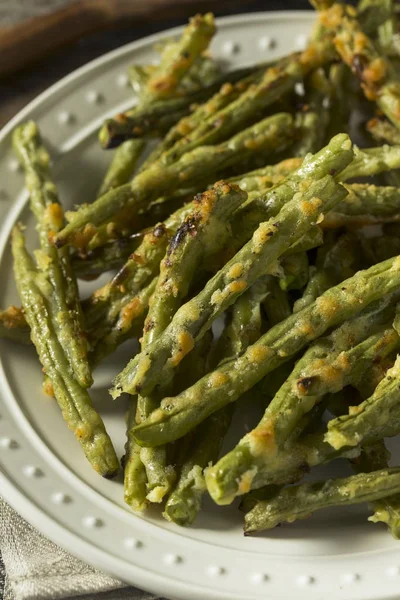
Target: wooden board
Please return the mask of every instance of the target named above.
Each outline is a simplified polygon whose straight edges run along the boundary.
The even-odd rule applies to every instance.
[[[69,4],[55,12],[41,17],[33,18],[12,27],[0,29],[0,54],[3,58],[0,62],[0,76],[15,72],[28,66],[58,48],[73,42],[83,36],[96,31],[113,27],[121,22],[155,19],[187,18],[199,11],[212,10],[216,8],[216,0],[79,0]],[[254,4],[254,0],[219,0],[217,6],[220,11],[225,6],[231,9],[235,6],[240,6],[244,13],[248,7]]]

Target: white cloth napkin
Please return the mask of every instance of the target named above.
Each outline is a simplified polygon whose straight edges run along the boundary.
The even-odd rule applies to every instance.
[[[43,536],[14,511],[11,507],[0,498],[0,550],[5,568],[4,600],[53,600],[78,598],[82,600],[162,600],[135,588],[130,587],[98,570],[85,564],[65,551]]]

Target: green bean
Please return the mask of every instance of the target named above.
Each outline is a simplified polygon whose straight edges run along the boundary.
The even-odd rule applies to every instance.
[[[200,123],[198,127],[179,142],[174,147],[170,152],[173,153],[172,159],[176,161],[176,157],[188,152],[199,146],[219,143],[233,135],[250,121],[258,110],[264,110],[278,100],[285,94],[293,89],[294,85],[310,72],[330,61],[334,55],[331,40],[324,40],[314,44],[303,52],[284,57],[273,66],[265,71],[259,82],[249,88],[235,100]],[[168,164],[172,156],[169,154],[161,158],[164,164]]]
[[[36,259],[40,269],[48,280],[51,287],[48,292],[47,300],[51,305],[51,314],[53,325],[60,343],[65,350],[72,373],[83,387],[90,387],[93,381],[87,355],[88,345],[84,331],[83,318],[75,275],[72,270],[68,250],[57,250],[48,240],[61,229],[63,221],[63,212],[59,202],[57,190],[51,178],[49,154],[43,145],[37,125],[32,120],[17,127],[12,135],[14,148],[25,170],[27,187],[30,194],[30,207],[36,218],[41,250],[36,251]]]
[[[97,196],[100,197],[110,191],[128,182],[133,174],[136,165],[144,149],[144,142],[140,140],[128,140],[121,145],[115,152],[113,158],[98,192]]]
[[[206,102],[200,105],[190,114],[179,121],[158,144],[141,167],[140,171],[146,170],[150,166],[161,158],[163,162],[172,163],[180,158],[181,153],[176,151],[175,145],[186,136],[190,134],[207,118],[219,111],[235,100],[259,78],[259,70],[255,71],[257,72],[245,74],[244,79],[235,83],[223,83],[215,94]]]
[[[155,69],[155,65],[131,65],[128,70],[128,75],[130,83],[133,89],[137,94],[141,98],[147,85],[150,73]]]
[[[389,55],[393,53],[395,43],[394,38],[397,31],[395,14],[393,0],[361,0],[358,6],[358,10],[360,14],[360,20],[365,31],[370,35],[377,38],[380,48],[384,53]]]
[[[136,413],[137,403],[135,398],[130,398],[130,403],[127,421],[127,438],[125,446],[124,467],[124,500],[134,511],[142,511],[146,509],[148,505],[148,501],[146,497],[147,493],[147,476],[145,468],[141,460],[140,455],[141,448],[135,442],[130,432],[136,421]]]
[[[382,522],[387,524],[389,530],[395,539],[400,539],[400,494],[395,494],[376,500],[372,504],[375,513],[367,520],[376,523]],[[351,461],[354,467],[357,472],[369,472],[387,468],[390,455],[385,446],[383,441],[364,447],[358,459]]]
[[[326,217],[321,225],[325,228],[338,227],[342,225],[352,225],[358,227],[398,219],[400,203],[400,194],[397,187],[391,186],[378,186],[367,184],[346,184],[345,187],[348,193],[344,201],[331,213]]]
[[[108,333],[121,315],[124,308],[140,290],[150,283],[159,271],[159,266],[168,245],[170,235],[175,233],[184,218],[192,211],[192,205],[187,205],[177,211],[163,223],[157,225],[150,231],[145,234],[140,245],[110,282],[95,292],[85,303],[85,316],[89,328],[95,336],[94,340],[98,340]]]
[[[353,446],[361,443],[366,435],[371,431],[377,432],[382,430],[389,419],[392,420],[391,409],[395,406],[398,389],[398,382],[400,366],[400,359],[396,359],[394,366],[389,370],[370,397],[357,407],[353,409],[349,408],[349,414],[335,419],[329,422],[328,427],[328,431],[325,437],[326,441],[336,449],[339,449],[344,446]]]
[[[329,240],[318,250],[316,264],[315,268],[311,269],[309,280],[302,297],[294,303],[293,313],[297,313],[316,300],[316,298],[328,289],[354,274],[361,265],[357,238],[353,235],[348,233],[343,235],[329,243]]]
[[[400,127],[400,86],[390,64],[385,57],[380,54],[369,37],[363,32],[356,17],[357,13],[353,7],[335,4],[324,13],[323,23],[335,31],[334,44],[343,61],[348,65],[359,80],[365,96],[369,100],[375,101],[380,109],[393,123],[396,127]]]
[[[229,503],[240,491],[240,483],[251,471],[253,480],[261,469],[282,451],[302,417],[316,406],[326,393],[337,391],[349,383],[360,378],[372,362],[399,346],[399,338],[393,330],[388,331],[381,325],[393,308],[386,300],[368,309],[361,315],[342,325],[327,338],[316,341],[297,363],[290,376],[281,387],[265,411],[264,415],[257,427],[245,436],[234,449],[221,459],[209,472],[208,476],[212,485],[214,500],[219,503]],[[382,330],[384,334],[382,343]]]
[[[291,201],[287,202],[277,216],[261,224],[254,234],[252,239],[209,281],[201,293],[183,306],[176,314],[165,332],[143,354],[132,360],[114,382],[113,396],[118,397],[124,391],[141,389],[149,392],[160,379],[168,380],[183,356],[189,352],[193,346],[194,341],[210,328],[214,319],[233,303],[235,299],[249,287],[260,276],[267,273],[281,255],[315,223],[323,209],[328,209],[343,198],[343,188],[337,185],[329,175],[315,183],[304,182],[300,192],[296,193]]]
[[[273,326],[290,316],[292,313],[291,303],[287,292],[282,289],[277,278],[273,276],[266,276],[268,279],[268,294],[263,301],[263,305],[267,318],[269,326]]]
[[[167,501],[164,514],[165,518],[183,526],[191,524],[194,520],[201,506],[201,499],[206,489],[202,470],[211,462],[216,460],[220,451],[223,439],[231,421],[233,410],[233,404],[212,415],[196,429],[190,445],[185,454],[177,486]],[[268,282],[265,278],[257,281],[249,290],[239,297],[232,307],[232,313],[230,321],[225,328],[217,346],[218,350],[214,356],[215,362],[239,355],[254,341],[260,336],[262,327],[262,319],[260,305],[267,291]],[[189,359],[192,353],[186,358]]]
[[[367,124],[367,128],[368,132],[372,135],[374,139],[378,142],[388,143],[392,145],[400,145],[400,131],[389,122],[389,121],[377,118],[372,118]]]
[[[135,429],[135,439],[142,444],[160,444],[180,437],[211,413],[229,402],[233,402],[275,368],[297,354],[304,346],[324,333],[328,328],[341,323],[362,311],[364,307],[394,290],[398,284],[400,265],[398,259],[391,259],[363,271],[359,271],[356,275],[335,287],[328,290],[312,304],[269,330],[239,358],[228,362],[200,380],[196,384],[175,398],[165,398],[158,409],[150,417],[147,421]]]
[[[300,290],[307,284],[309,277],[309,266],[307,252],[303,251],[284,257],[281,262],[281,266],[283,271],[283,276],[279,276],[279,285],[284,291],[291,290]]]
[[[230,424],[232,415],[231,405],[214,414],[195,430],[193,439],[191,441],[190,450],[184,459],[177,486],[168,499],[163,514],[166,519],[182,526],[190,525],[195,519],[201,507],[201,501],[206,489],[203,473],[203,469],[218,456],[224,436]]]
[[[12,238],[12,247],[15,277],[19,294],[21,299],[26,319],[31,331],[31,338],[36,348],[45,373],[52,385],[56,399],[62,411],[63,417],[77,438],[87,458],[95,470],[104,477],[113,477],[118,470],[119,464],[110,439],[107,434],[102,420],[92,405],[90,398],[87,392],[79,383],[70,371],[68,358],[56,334],[53,320],[50,315],[49,306],[46,296],[42,291],[49,287],[49,283],[40,271],[36,270],[32,260],[25,247],[25,243],[21,228],[17,226],[13,229]]]
[[[136,107],[105,121],[99,134],[99,139],[102,147],[107,149],[120,145],[121,141],[133,138],[143,138],[154,137],[164,126],[165,121],[171,119],[173,132],[168,132],[170,143],[175,136],[177,141],[184,135],[179,132],[185,129],[187,133],[195,127],[194,123],[199,123],[198,111],[208,115],[214,109],[239,96],[243,91],[256,77],[253,73],[247,74],[247,70],[239,70],[230,74],[224,75],[220,80],[200,89],[177,96],[150,102],[141,102]],[[237,85],[232,85],[242,74],[247,75],[244,80]],[[198,103],[203,104],[190,115],[191,109]],[[163,151],[167,150],[166,146],[162,143]]]
[[[242,275],[249,270],[256,278],[266,272],[273,263],[273,253],[269,251],[268,260],[264,261],[263,252],[255,252],[256,258],[253,269],[253,261],[246,262],[253,243],[251,239],[227,265],[209,281],[201,294],[179,310],[168,328],[156,343],[155,350],[151,346],[142,358],[147,365],[145,374],[151,373],[165,376],[173,371],[174,363],[166,359],[177,351],[179,363],[181,338],[189,342],[184,351],[189,352],[191,339],[209,328],[213,319],[229,305],[247,286],[251,279],[247,283]],[[265,251],[268,246],[281,248],[280,239],[286,239],[285,250],[316,224],[301,210],[302,204],[293,200],[285,205],[289,198],[301,198],[300,188],[305,190],[310,181],[311,174],[317,179],[324,176],[327,170],[339,171],[351,160],[352,152],[348,137],[344,134],[333,139],[328,146],[314,156],[309,156],[303,163],[302,167],[283,182],[266,193],[256,205],[255,201],[244,203],[237,211],[237,229],[234,225],[232,242],[238,249],[247,241],[260,222],[264,221],[259,232],[255,232],[253,237],[256,242],[261,232],[271,226],[275,230],[273,219],[267,220],[272,215],[276,215],[282,209],[282,216],[286,221],[287,227],[292,219],[286,219],[287,214],[295,214],[300,213],[295,230],[287,231],[285,226],[276,236],[266,237],[261,246]],[[134,359],[120,377],[130,380],[129,386],[136,385],[132,376],[136,367]],[[333,182],[325,177],[324,182],[312,184],[321,187],[321,193],[326,185],[333,190]],[[149,370],[149,360],[147,355],[150,350],[154,350],[154,354],[160,359],[151,364]],[[191,322],[189,316],[198,313],[199,306],[203,307],[204,315]],[[336,202],[342,191],[338,187],[329,202]],[[304,199],[309,198],[314,188],[310,187]],[[223,297],[223,302],[215,302],[221,293]],[[230,267],[239,264],[229,276]],[[114,392],[118,395],[120,378]],[[242,265],[242,258],[247,259]],[[240,291],[235,281],[239,282]],[[261,267],[264,273],[258,272]],[[300,227],[300,223],[304,223],[304,227]],[[158,352],[160,346],[162,351]]]
[[[96,227],[113,220],[117,228],[119,218],[126,227],[126,214],[130,218],[151,201],[156,199],[161,194],[168,194],[178,188],[196,183],[207,175],[214,173],[240,161],[262,149],[273,151],[286,146],[291,139],[293,128],[292,117],[286,113],[278,113],[242,131],[228,141],[216,146],[208,146],[200,147],[185,155],[175,163],[162,168],[157,163],[140,173],[130,185],[122,186],[104,195],[93,203],[83,207],[74,213],[70,213],[70,223],[54,237],[55,244],[59,247],[65,244],[80,245],[83,236],[86,242],[96,234]]]
[[[353,178],[371,176],[395,169],[400,168],[400,146],[391,146],[386,145],[375,148],[366,148],[360,149],[354,145],[354,159],[340,174],[340,181],[346,181]]]
[[[326,134],[328,139],[340,132],[348,132],[350,115],[351,115],[351,102],[348,100],[351,93],[351,83],[352,75],[350,69],[344,63],[333,63],[329,70],[329,81],[331,93],[330,96],[330,109],[329,120]]]
[[[231,233],[230,227],[224,222],[248,195],[237,187],[222,182],[195,199],[195,210],[190,213],[170,242],[166,255],[160,266],[160,273],[152,299],[145,325],[142,340],[142,350],[162,333],[188,293],[193,278],[207,254],[211,256],[217,252]],[[141,459],[146,468],[148,480],[148,500],[155,502],[160,502],[173,484],[173,478],[166,465],[166,448],[144,448],[141,452]],[[158,398],[161,392],[165,394],[165,385],[162,385],[154,397],[139,396],[138,401],[139,423],[146,419],[159,404]],[[200,346],[200,352],[204,351]]]
[[[295,123],[299,131],[300,140],[295,144],[293,151],[293,156],[304,156],[310,152],[315,153],[323,147],[330,114],[329,107],[329,100],[332,92],[330,84],[322,68],[314,71],[310,74],[305,83],[306,91],[302,107],[297,113]]]
[[[250,511],[245,516],[245,534],[272,528],[283,522],[292,522],[296,520],[306,518],[315,511],[332,506],[344,506],[366,502],[372,502],[400,492],[400,468],[394,467],[371,472],[367,474],[362,473],[345,478],[301,484],[296,486],[285,488],[267,500],[261,501]]]
[[[174,92],[182,79],[188,71],[196,58],[207,48],[215,32],[214,16],[208,12],[205,16],[197,15],[191,19],[189,23],[186,27],[179,41],[170,48],[163,54],[159,65],[150,76],[143,94],[143,101],[147,102],[170,95]]]
[[[104,272],[115,269],[120,268],[125,261],[136,251],[145,235],[145,231],[128,237],[115,240],[82,255],[79,253],[74,253],[71,258],[72,266],[77,277],[83,279],[87,278],[92,279]]]
[[[395,169],[400,168],[400,146],[388,146],[387,145],[374,148],[366,148],[360,149],[354,145],[354,158],[350,164],[342,170],[336,168],[336,172],[340,171],[338,178],[339,181],[346,181],[354,178],[372,176]],[[259,191],[263,190],[274,185],[301,167],[303,160],[300,156],[295,158],[286,159],[275,165],[269,165],[251,172],[233,177],[227,181],[239,184],[242,189],[248,192]]]
[[[194,202],[195,206],[194,211],[190,213],[170,241],[166,255],[160,265],[160,274],[146,322],[144,336],[147,344],[151,343],[168,325],[177,310],[188,293],[190,284],[194,274],[201,267],[201,263],[207,260],[206,253],[210,258],[223,248],[231,233],[229,218],[246,198],[247,194],[234,185],[219,181],[214,187],[195,198]]]

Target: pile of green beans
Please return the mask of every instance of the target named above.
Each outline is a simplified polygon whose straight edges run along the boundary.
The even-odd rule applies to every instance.
[[[400,90],[397,73],[398,49],[392,39],[399,30],[393,1],[361,0],[358,8],[329,0],[311,0],[319,15],[306,49],[274,61],[224,73],[207,49],[216,30],[212,13],[193,17],[180,38],[162,44],[159,65],[132,65],[128,73],[138,99],[132,109],[105,121],[98,136],[103,150],[115,149],[95,199],[65,213],[50,170],[50,155],[34,121],[19,125],[13,135],[13,147],[24,169],[38,236],[38,249],[32,254],[26,249],[22,224],[15,225],[11,239],[16,285],[22,306],[0,310],[0,337],[15,343],[34,344],[43,369],[45,391],[54,396],[92,467],[104,477],[113,478],[121,468],[111,440],[89,394],[93,370],[127,339],[139,338],[139,348],[109,385],[112,399],[129,393],[125,455],[122,459],[125,502],[136,512],[161,504],[164,518],[182,527],[193,524],[207,492],[218,505],[230,504],[240,496],[246,535],[300,519],[326,507],[369,502],[373,509],[372,522],[384,522],[394,537],[400,538],[400,466],[389,467],[385,438],[399,435],[400,335],[400,193],[397,183],[400,166]],[[237,402],[262,405],[264,413],[258,424],[221,455]],[[302,484],[305,472],[334,460],[349,461],[356,474],[343,478]],[[76,277],[90,280],[109,271],[109,281],[81,301]],[[370,147],[357,147],[353,112],[363,113],[364,132]],[[143,161],[143,153],[150,137],[160,140]],[[218,318],[224,321],[221,335],[216,335]]]

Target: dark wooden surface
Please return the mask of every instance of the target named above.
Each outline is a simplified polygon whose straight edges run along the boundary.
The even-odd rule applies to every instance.
[[[48,87],[69,73],[91,60],[109,51],[129,42],[164,29],[186,23],[187,15],[169,20],[147,20],[137,23],[115,28],[83,37],[73,44],[56,52],[17,74],[3,78],[0,82],[0,126],[2,126],[31,100]],[[254,0],[253,2],[243,1],[242,9],[237,2],[234,9],[228,11],[225,3],[220,12],[218,9],[218,2],[215,1],[215,15],[236,14],[244,11],[295,9],[309,9],[309,3],[305,0]],[[7,60],[7,56],[3,56],[1,60]]]

